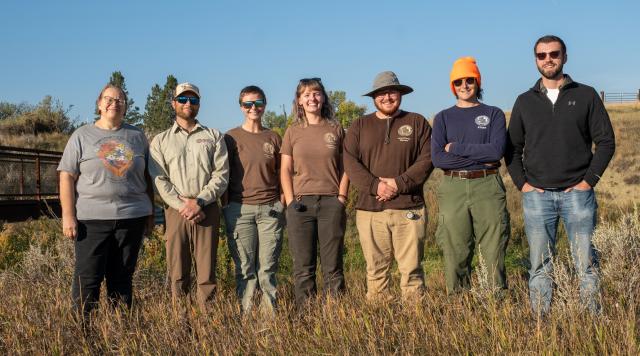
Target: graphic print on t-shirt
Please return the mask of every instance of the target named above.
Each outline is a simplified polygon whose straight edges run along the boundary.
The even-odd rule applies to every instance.
[[[132,165],[133,161],[134,153],[130,145],[119,137],[107,137],[98,141],[96,145],[97,147],[97,155],[100,159],[105,167],[106,168],[117,177],[124,177],[126,173]]]

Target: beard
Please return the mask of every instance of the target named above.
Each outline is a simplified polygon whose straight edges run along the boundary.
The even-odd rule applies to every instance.
[[[198,110],[196,109],[192,109],[190,113],[190,114],[185,113],[181,111],[176,111],[176,116],[184,120],[191,120],[195,119],[198,113]]]
[[[558,76],[562,75],[563,65],[563,63],[559,63],[556,67],[549,69],[545,70],[545,68],[543,67],[538,66],[538,70],[542,76],[549,80],[558,79]]]
[[[394,106],[389,110],[388,110],[384,107],[380,105],[375,101],[374,100],[374,104],[377,110],[383,114],[387,116],[390,116],[398,111],[401,104],[401,97],[399,97]]]

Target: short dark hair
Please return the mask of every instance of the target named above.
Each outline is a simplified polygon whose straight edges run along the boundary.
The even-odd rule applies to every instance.
[[[260,87],[254,85],[250,85],[245,87],[240,91],[239,98],[239,104],[242,104],[242,99],[244,95],[251,94],[259,94],[265,101],[266,103],[267,99],[266,96],[264,92]]]
[[[561,48],[563,53],[563,55],[567,53],[566,50],[566,46],[563,40],[560,38],[554,35],[547,35],[540,37],[536,42],[533,49],[534,50],[534,54],[536,54],[536,49],[538,45],[538,44],[543,43],[559,42],[561,44]]]

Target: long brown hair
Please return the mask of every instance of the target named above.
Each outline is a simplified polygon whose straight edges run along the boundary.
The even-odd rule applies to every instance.
[[[317,90],[321,92],[324,97],[324,101],[321,110],[321,115],[322,119],[327,120],[333,127],[339,124],[334,115],[334,111],[329,101],[329,97],[320,79],[318,78],[311,78],[309,79],[301,79],[297,86],[292,108],[293,118],[293,124],[304,127],[308,125],[308,121],[303,108],[298,102],[300,95],[307,89]]]

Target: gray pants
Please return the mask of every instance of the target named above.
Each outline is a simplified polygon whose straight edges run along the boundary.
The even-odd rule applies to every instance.
[[[317,293],[316,279],[317,255],[319,251],[325,292],[335,295],[342,293],[345,288],[343,269],[343,261],[344,237],[346,222],[345,206],[334,196],[327,196],[312,195],[308,196],[302,196],[300,201],[305,207],[304,211],[296,211],[291,204],[286,211],[289,246],[293,260],[294,276],[294,289],[297,306],[302,306],[308,299]]]
[[[235,265],[236,292],[244,312],[250,311],[253,306],[253,297],[257,289],[262,290],[261,311],[274,312],[277,301],[277,287],[276,276],[282,244],[284,220],[283,211],[283,206],[279,200],[268,204],[253,205],[231,202],[222,210],[225,218],[229,249]]]

